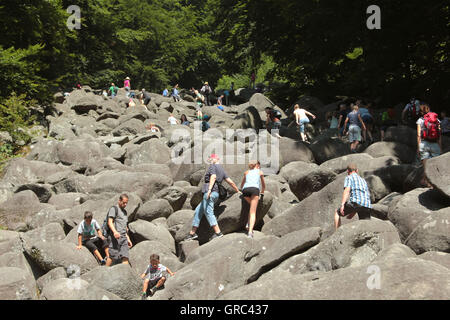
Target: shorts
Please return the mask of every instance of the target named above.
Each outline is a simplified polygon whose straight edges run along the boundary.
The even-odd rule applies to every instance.
[[[436,142],[431,142],[424,140],[422,140],[419,145],[420,160],[424,160],[439,156],[440,154],[440,148],[438,143]]]
[[[94,238],[89,239],[82,242],[83,247],[84,246],[92,253],[96,250],[100,249],[100,248],[104,249],[104,248],[108,247],[109,244],[107,239],[103,240],[102,239],[98,237],[94,237]]]
[[[358,213],[358,216],[360,220],[367,220],[371,219],[371,213],[372,209],[370,208],[364,207],[359,205],[359,204],[352,202],[346,202],[344,206],[344,214],[341,214],[340,209],[340,207],[337,209],[338,215],[343,217],[354,213]]]
[[[112,234],[109,238],[110,241],[109,246],[109,251],[111,259],[116,260],[120,260],[123,258],[129,258],[129,250],[128,243],[126,235],[121,235],[119,239],[116,239]]]
[[[244,188],[242,191],[243,196],[246,197],[259,196],[260,192],[260,190],[258,188],[254,187],[247,187],[249,188]]]
[[[307,118],[302,118],[304,119],[300,119],[299,123],[300,123],[299,127],[300,133],[304,133],[305,131],[305,125],[306,123],[310,123],[309,119]]]
[[[361,129],[359,126],[355,125],[351,125],[349,128],[348,133],[349,131],[349,141],[352,142],[357,141],[361,141]]]

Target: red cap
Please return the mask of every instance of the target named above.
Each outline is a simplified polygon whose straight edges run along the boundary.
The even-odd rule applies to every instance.
[[[210,159],[219,159],[219,156],[216,154],[211,154],[210,157]]]

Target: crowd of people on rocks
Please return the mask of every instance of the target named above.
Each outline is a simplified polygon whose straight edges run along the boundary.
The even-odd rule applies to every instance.
[[[400,121],[398,121],[395,109],[391,107],[377,115],[371,103],[361,100],[348,103],[343,102],[338,105],[337,109],[326,114],[328,128],[335,130],[339,139],[348,138],[351,153],[358,153],[358,146],[363,142],[374,143],[374,127],[378,122],[381,142],[385,139],[387,128],[401,124],[412,127],[417,133],[417,157],[424,164],[429,159],[442,154],[442,136],[450,136],[450,122],[445,112],[441,112],[440,117],[432,111],[429,104],[412,98],[402,110]],[[183,241],[191,241],[199,238],[197,231],[203,215],[214,232],[210,240],[223,237],[214,212],[215,204],[227,198],[227,191],[222,185],[224,180],[249,206],[245,233],[248,238],[253,239],[258,205],[263,199],[266,186],[263,173],[259,160],[249,160],[248,169],[244,174],[239,188],[226,172],[217,154],[211,154],[201,190],[203,195],[202,199],[195,209],[190,231]],[[101,265],[111,266],[114,261],[129,264],[129,250],[133,245],[128,232],[128,217],[126,209],[129,195],[121,194],[116,205],[110,208],[101,227],[90,212],[85,212],[84,219],[78,226],[78,250],[84,246],[89,249]],[[358,173],[357,165],[349,162],[340,206],[330,215],[336,229],[341,226],[341,218],[346,217],[350,219],[358,213],[359,219],[370,219],[372,206],[368,184]],[[200,90],[191,88],[190,92],[197,105],[195,121],[202,121],[202,131],[209,130],[208,116],[202,114],[202,107],[216,105],[222,112],[234,95],[234,84],[217,97],[208,82],[204,82]],[[149,258],[149,264],[140,276],[143,280],[142,298],[145,299],[163,287],[168,277],[176,274],[162,264],[157,253],[152,253]],[[318,117],[300,104],[295,104],[292,115],[288,115],[298,128],[299,139],[306,143],[310,143],[307,132],[308,125]],[[283,114],[275,108],[267,107],[265,111],[266,115],[265,128],[277,138],[281,138],[280,132]],[[135,105],[133,98],[137,97],[142,106],[148,106],[152,98],[144,88],[137,95],[132,91],[130,77],[124,79],[124,88],[130,100],[129,106]],[[181,100],[178,83],[170,91],[166,87],[162,92],[163,96],[172,98],[176,102]],[[184,113],[179,120],[171,113],[167,121],[171,125],[190,125],[190,121]],[[107,91],[103,90],[103,95],[113,97],[117,95],[119,88],[113,82]],[[149,123],[146,128],[151,132],[161,132],[154,123]],[[250,85],[254,88],[255,76],[252,72]],[[423,183],[430,186],[424,176]]]

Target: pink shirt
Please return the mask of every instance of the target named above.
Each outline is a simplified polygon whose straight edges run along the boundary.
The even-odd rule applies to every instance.
[[[124,83],[124,87],[131,87],[130,82],[130,80],[125,80]]]

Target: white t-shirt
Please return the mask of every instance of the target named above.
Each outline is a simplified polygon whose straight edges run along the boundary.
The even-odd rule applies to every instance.
[[[177,124],[177,121],[175,117],[172,116],[168,118],[168,120],[172,125]]]
[[[297,114],[298,114],[299,118],[299,120],[305,118],[307,118],[305,111],[306,110],[299,108],[301,109],[297,109],[294,111],[294,115]]]
[[[82,221],[79,225],[77,230],[78,234],[82,234],[82,241],[87,240],[92,238],[96,236],[97,232],[96,231],[100,229],[100,225],[98,223],[95,219],[92,219],[90,225],[86,225],[85,220]]]
[[[147,279],[152,280],[150,281],[155,280],[161,278],[167,270],[167,269],[164,265],[160,264],[158,264],[157,268],[153,268],[152,265],[148,265],[145,272],[143,273],[145,274]]]

